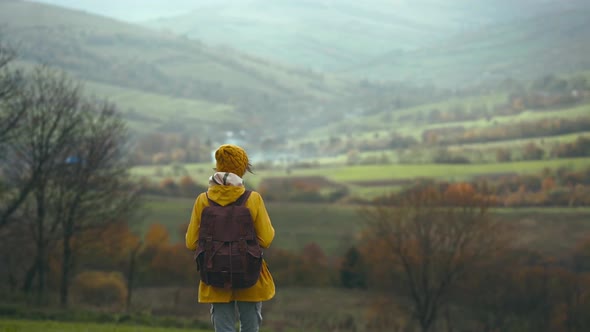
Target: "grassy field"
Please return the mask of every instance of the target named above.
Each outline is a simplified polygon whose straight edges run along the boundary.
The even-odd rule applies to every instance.
[[[303,287],[278,287],[276,295],[272,300],[263,303],[263,321],[260,332],[299,332],[303,331],[316,332],[334,331],[328,326],[351,320],[360,327],[365,324],[370,317],[376,301],[381,300],[385,297],[379,292],[367,290],[352,290],[327,287],[323,288]],[[212,331],[212,328],[208,328],[210,317],[208,304],[198,304],[196,300],[196,287],[188,288],[169,287],[159,288],[153,288],[137,288],[134,293],[134,306],[145,308],[154,313],[165,313],[170,317],[168,322],[172,324],[188,319],[203,322],[204,326],[200,328],[193,327],[189,328],[157,327],[147,325],[140,325],[85,322],[70,322],[50,320],[24,319],[13,319],[6,317],[0,317],[0,332],[141,332],[175,332],[188,331],[199,332]],[[173,318],[176,314],[178,321]],[[309,310],[312,305],[314,310]],[[320,326],[326,326],[323,330]],[[176,299],[173,304],[172,298]]]
[[[347,206],[328,204],[282,203],[266,202],[276,233],[273,247],[298,251],[311,242],[318,243],[328,255],[339,255],[358,239],[358,232],[364,228],[365,221],[362,217],[362,208],[353,205]],[[521,240],[532,246],[546,250],[564,250],[590,231],[590,208],[548,208],[504,209],[493,210],[494,215],[501,220],[512,223],[521,230]],[[170,232],[173,241],[183,241],[194,200],[189,198],[170,198],[151,196],[146,200],[142,218],[135,225],[137,231],[142,232],[152,223],[164,224]]]
[[[438,123],[417,123],[413,121],[401,120],[406,114],[416,116],[420,114],[426,118],[431,111],[436,109],[442,112],[451,112],[458,107],[467,110],[474,106],[479,107],[484,106],[490,109],[494,106],[506,102],[507,96],[503,94],[496,94],[455,98],[394,111],[390,110],[385,110],[374,115],[356,118],[347,118],[314,130],[303,138],[293,143],[311,142],[316,143],[327,140],[331,137],[339,137],[345,140],[350,133],[351,128],[375,128],[358,132],[353,132],[354,140],[372,140],[376,137],[389,137],[392,132],[405,136],[409,136],[421,141],[422,132],[430,129],[456,127],[473,128],[482,128],[537,121],[545,119],[572,119],[580,117],[588,117],[590,113],[590,104],[584,104],[571,107],[540,111],[536,110],[527,110],[519,114],[509,115],[491,116],[490,120],[483,118],[474,120]],[[341,133],[340,135],[334,133]]]
[[[421,138],[421,133],[425,130],[439,128],[459,127],[470,128],[482,128],[519,123],[524,123],[547,119],[574,119],[580,117],[587,117],[590,112],[590,104],[585,104],[574,107],[546,111],[539,111],[529,110],[515,115],[497,116],[493,116],[489,121],[485,119],[480,119],[471,121],[449,122],[442,124],[412,125],[402,126],[399,131],[403,135],[413,136],[417,139]]]
[[[319,332],[334,331],[334,328],[317,329],[318,325],[325,325],[344,321],[351,317],[360,325],[366,323],[368,316],[376,300],[383,298],[383,294],[377,291],[365,290],[352,290],[340,288],[324,287],[286,287],[278,285],[275,297],[262,305],[263,319],[261,331],[292,332]],[[152,308],[153,312],[175,312],[193,317],[201,321],[209,321],[209,306],[205,304],[197,304],[196,299],[196,288],[171,288],[148,288],[138,289],[134,298],[143,306]],[[161,299],[177,298],[176,305]]]
[[[397,191],[404,187],[408,181],[420,179],[432,179],[452,181],[463,181],[478,177],[482,177],[503,174],[533,174],[538,173],[547,168],[554,170],[562,167],[572,170],[577,170],[590,167],[590,158],[580,158],[528,161],[519,161],[504,163],[461,164],[402,164],[346,166],[344,157],[314,160],[321,166],[307,169],[291,169],[288,173],[283,167],[270,170],[255,170],[255,174],[247,174],[244,178],[247,187],[256,190],[264,178],[283,177],[299,177],[322,176],[328,179],[348,186],[352,196],[370,199],[377,196]],[[184,170],[180,172],[176,170],[171,166],[139,166],[132,169],[132,174],[137,177],[144,177],[153,182],[157,183],[167,177],[178,179],[184,175],[189,175],[199,184],[206,186],[214,164],[210,163],[200,163],[183,165]]]
[[[56,322],[54,321],[38,321],[16,320],[7,320],[0,318],[0,332],[173,332],[188,331],[187,329],[167,328],[160,328],[141,326],[130,326],[105,324],[83,323]],[[200,332],[204,332],[209,330],[198,330],[192,329],[189,331]]]
[[[319,204],[287,203],[288,204],[267,202],[266,206],[276,232],[273,246],[280,248],[292,250],[299,250],[309,243],[314,242],[320,244],[327,254],[335,254],[345,250],[350,243],[355,240],[355,235],[361,228],[363,223],[359,215],[358,206],[339,206]],[[195,199],[173,198],[168,198],[152,196],[147,199],[142,213],[143,217],[135,225],[136,230],[142,232],[152,223],[159,223],[165,225],[171,234],[171,238],[176,241],[183,241],[193,205]]]
[[[147,132],[155,130],[161,125],[173,118],[178,122],[193,123],[201,123],[205,122],[214,128],[221,124],[236,123],[234,111],[234,107],[230,105],[218,104],[196,99],[180,98],[128,88],[101,83],[87,82],[83,85],[88,94],[99,96],[107,96],[110,101],[115,103],[122,112],[132,130],[143,132]],[[216,117],[209,117],[213,112]]]
[[[339,160],[333,158],[317,159],[320,167],[301,169],[292,169],[288,174],[284,169],[262,170],[255,170],[255,174],[247,174],[244,178],[248,187],[256,188],[262,179],[267,177],[304,176],[324,176],[333,181],[353,184],[360,181],[399,180],[404,180],[420,178],[432,178],[450,180],[461,180],[475,176],[509,173],[525,174],[530,173],[537,173],[546,168],[555,169],[563,167],[575,170],[590,167],[590,158],[571,158],[531,161],[521,161],[502,163],[468,164],[404,164],[348,166],[344,165],[334,166],[334,162]],[[132,169],[132,175],[139,177],[146,177],[154,182],[166,177],[178,178],[181,174],[174,172],[172,166],[139,166]],[[214,163],[184,164],[185,171],[198,183],[206,184],[214,166]],[[157,175],[160,171],[161,175]]]

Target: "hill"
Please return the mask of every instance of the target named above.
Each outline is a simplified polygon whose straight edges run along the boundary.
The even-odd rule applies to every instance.
[[[44,63],[65,69],[84,82],[89,93],[108,97],[122,108],[133,129],[140,131],[188,135],[202,143],[206,141],[213,143],[224,140],[226,131],[249,131],[251,148],[268,153],[285,152],[285,146],[294,141],[289,152],[309,150],[307,145],[310,140],[316,145],[334,145],[345,153],[357,146],[362,150],[390,149],[381,135],[394,133],[418,139],[428,130],[438,130],[442,127],[463,126],[470,131],[472,123],[453,123],[446,118],[445,125],[434,127],[443,118],[429,116],[435,108],[446,113],[458,103],[474,120],[491,125],[478,110],[488,110],[508,100],[505,95],[486,97],[487,89],[458,91],[437,89],[431,86],[413,86],[403,83],[346,80],[332,75],[278,64],[226,48],[210,46],[201,42],[173,34],[153,31],[146,28],[79,11],[24,1],[5,0],[0,2],[0,28],[4,39],[17,46],[22,64]],[[491,58],[493,47],[506,42],[514,46],[535,43],[542,49],[548,45],[575,45],[587,47],[584,43],[575,44],[585,33],[570,33],[576,38],[558,38],[558,34],[574,31],[567,27],[586,26],[584,11],[564,10],[560,20],[543,25],[549,29],[546,36],[534,37],[535,23],[540,23],[538,15],[548,15],[550,5],[539,5],[526,14],[531,18],[516,25],[505,12],[494,12],[486,19],[503,20],[507,22],[498,26],[498,32],[486,39],[475,33],[465,33],[445,45],[449,47],[466,42],[462,56],[477,55]],[[280,9],[289,4],[295,8],[336,7],[332,1],[295,4],[289,1],[281,0],[267,7]],[[447,59],[453,66],[442,67],[439,78],[443,80],[446,75],[461,76],[452,71],[462,54],[447,53]],[[450,12],[459,13],[467,8],[463,0],[446,5]],[[403,54],[421,54],[425,57],[417,65],[427,66],[429,56],[436,58],[435,51],[430,55],[416,51],[408,51]],[[375,14],[384,3],[376,0],[363,7]],[[477,56],[473,62],[463,61],[465,69],[477,71]],[[373,68],[386,75],[391,68],[384,64]],[[459,95],[466,99],[446,105],[451,97]],[[363,11],[353,6],[348,15],[360,15]],[[420,0],[420,4],[433,6],[436,2],[429,0]],[[577,63],[565,56],[563,62],[573,66]],[[519,0],[515,2],[525,8],[529,1]],[[561,26],[562,30],[551,31],[548,26]],[[170,146],[164,151],[151,151],[167,153],[178,146]],[[404,66],[404,71],[419,70],[411,66]],[[418,105],[422,105],[423,112],[413,112]],[[481,49],[469,47],[481,42]],[[170,144],[178,141],[174,138],[169,138]],[[189,143],[184,149],[193,150]],[[544,67],[560,69],[557,65]],[[514,91],[506,87],[506,94]],[[559,134],[573,134],[571,130]],[[514,35],[515,30],[525,35]],[[552,52],[537,51],[545,55]],[[408,122],[401,117],[411,117]],[[540,4],[554,3],[548,0]],[[581,58],[577,53],[571,57]]]
[[[275,1],[250,0],[238,1],[199,2],[200,6],[190,13],[178,16],[158,19],[147,22],[147,26],[163,30],[169,30],[211,43],[224,44],[261,56],[296,65],[326,70],[334,70],[346,68],[392,49],[416,49],[442,39],[445,35],[456,31],[463,26],[479,23],[480,17],[472,18],[446,5],[431,6],[431,1],[416,1],[411,4],[400,1],[395,2],[379,0],[362,1],[307,1],[279,0]]]
[[[90,83],[89,87],[101,86],[95,90],[100,95],[113,96],[116,103],[131,92],[136,96],[137,104],[122,103],[147,118],[158,118],[160,122],[152,123],[156,127],[191,122],[190,131],[201,132],[214,123],[218,124],[216,131],[232,130],[246,126],[253,130],[264,127],[269,131],[285,132],[292,113],[283,110],[296,107],[301,115],[315,110],[316,105],[328,102],[346,91],[347,84],[339,80],[312,72],[283,66],[227,49],[212,47],[176,35],[154,32],[141,27],[86,13],[38,3],[10,0],[0,1],[0,29],[3,39],[16,46],[20,59],[26,63],[42,63],[64,69],[77,78]],[[193,112],[201,113],[220,108],[230,110],[231,115],[218,118],[210,112],[197,120],[189,115]],[[159,107],[166,117],[156,116],[139,109],[146,100],[154,101],[150,108]],[[180,101],[180,109],[167,109],[173,101]]]
[[[363,76],[381,80],[394,78],[416,82],[432,83],[442,86],[465,86],[488,81],[499,81],[506,78],[517,79],[531,79],[554,73],[570,73],[590,69],[590,61],[586,55],[590,50],[590,19],[590,3],[583,1],[565,2],[572,7],[557,8],[553,11],[522,20],[506,22],[459,34],[444,42],[421,50],[405,52],[400,51],[392,52],[375,60],[364,66],[360,66],[348,73],[354,76]]]
[[[333,71],[338,71],[364,64],[371,59],[389,54],[432,48],[457,34],[505,22],[514,22],[575,5],[572,1],[539,0],[535,1],[525,0],[506,1],[462,0],[445,1],[429,0],[403,1],[370,0],[366,1],[338,0],[311,1],[291,0],[277,0],[273,1],[255,0],[238,1],[223,0],[219,1],[195,1],[195,11],[185,14],[148,21],[147,26],[182,34],[210,43],[223,44],[267,58],[301,66]],[[398,79],[397,75],[391,75],[382,79]]]

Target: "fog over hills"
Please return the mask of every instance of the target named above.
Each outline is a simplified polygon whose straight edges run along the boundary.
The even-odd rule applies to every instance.
[[[589,70],[590,10],[588,1],[523,0],[473,1],[437,1],[433,0],[403,1],[372,0],[367,2],[337,1],[170,1],[167,8],[159,1],[149,1],[141,6],[131,1],[44,1],[72,7],[68,8],[28,1],[2,0],[0,4],[0,33],[9,43],[17,46],[19,61],[26,64],[43,63],[64,69],[86,83],[92,92],[110,98],[124,109],[136,128],[149,131],[196,132],[235,130],[248,127],[265,135],[301,136],[306,132],[333,122],[388,110],[411,106],[417,103],[445,97],[432,86],[448,89],[501,81],[506,78],[526,81],[549,73],[558,74]],[[163,23],[194,29],[195,34],[174,30],[174,26],[157,27]],[[149,19],[141,24],[131,23],[131,12]],[[186,13],[179,16],[169,8]]]
[[[26,65],[42,63],[66,70],[76,78],[85,82],[91,92],[108,97],[128,111],[130,117],[138,121],[137,128],[162,131],[194,131],[210,130],[214,133],[237,129],[247,126],[253,129],[266,127],[267,134],[286,133],[303,121],[313,121],[317,108],[347,95],[350,83],[320,74],[276,64],[231,50],[207,46],[200,42],[174,35],[155,32],[143,27],[88,13],[49,5],[13,0],[2,0],[0,4],[0,29],[4,41],[15,46],[20,62]]]
[[[272,61],[324,71],[340,72],[364,78],[408,80],[416,76],[420,82],[431,82],[439,84],[450,80],[446,76],[437,78],[445,69],[431,68],[429,54],[433,53],[434,62],[438,62],[443,54],[457,47],[458,36],[479,35],[481,39],[491,34],[497,39],[497,31],[502,30],[509,43],[511,37],[520,33],[519,29],[551,31],[555,28],[568,30],[569,21],[563,14],[571,9],[587,8],[589,2],[582,0],[458,0],[451,1],[435,0],[369,0],[365,1],[339,0],[312,1],[308,0],[204,0],[140,1],[42,0],[48,3],[79,9],[123,20],[139,23],[154,29],[184,35],[212,45],[225,45]],[[462,55],[456,59],[443,59],[444,67],[455,71],[462,61]],[[482,72],[496,71],[497,63],[489,64],[484,57],[473,62],[487,66]],[[493,49],[512,58],[513,45],[500,45],[501,50]],[[475,73],[467,72],[456,76],[463,80]],[[567,54],[572,45],[559,45]],[[550,41],[544,47],[550,49],[558,46]],[[418,67],[406,59],[419,59]],[[473,41],[462,39],[460,43],[467,44]],[[527,26],[522,25],[521,21],[532,22]],[[553,61],[550,57],[541,62]],[[402,54],[400,59],[390,60]],[[556,26],[555,20],[563,22]],[[466,48],[480,48],[476,45]],[[423,74],[427,70],[433,74]],[[499,76],[492,72],[491,77]]]

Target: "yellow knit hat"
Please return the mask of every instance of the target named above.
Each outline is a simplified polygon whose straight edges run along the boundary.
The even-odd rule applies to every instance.
[[[235,174],[241,177],[247,172],[245,171],[250,171],[250,166],[247,154],[243,149],[238,146],[229,144],[226,144],[219,147],[215,153],[216,165],[216,172],[230,172]]]

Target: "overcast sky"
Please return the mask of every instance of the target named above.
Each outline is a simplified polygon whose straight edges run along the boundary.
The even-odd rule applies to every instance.
[[[136,22],[143,21],[160,17],[171,16],[189,12],[201,3],[213,0],[30,0],[32,1],[46,3],[76,9],[111,17],[122,20]]]

